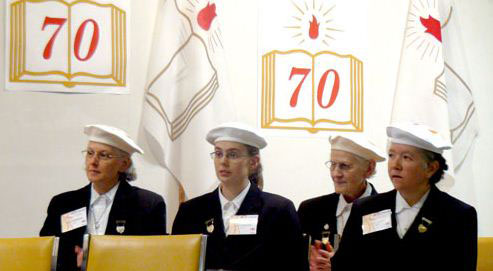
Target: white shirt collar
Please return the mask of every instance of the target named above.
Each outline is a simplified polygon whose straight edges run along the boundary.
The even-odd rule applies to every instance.
[[[93,204],[97,199],[99,196],[103,196],[103,195],[109,199],[111,203],[112,202],[113,202],[117,190],[119,186],[120,182],[116,182],[118,183],[112,187],[109,191],[103,194],[99,195],[95,189],[94,190],[94,185],[91,184],[91,192],[90,205],[94,205]]]
[[[115,184],[110,190],[103,194],[98,194],[95,189],[93,185],[91,185],[91,195],[89,213],[87,227],[87,231],[91,234],[102,235],[106,232],[106,228],[108,223],[109,215],[114,199],[120,183]]]
[[[233,206],[234,206],[235,210],[238,210],[247,194],[251,185],[249,180],[248,183],[246,187],[232,200],[230,201],[227,199],[226,199],[222,193],[221,188],[219,188],[219,196],[221,207],[221,208],[223,211],[225,206],[228,202],[232,202]]]
[[[412,206],[411,207],[397,190],[396,197],[396,206],[395,213],[399,214],[402,210],[412,208],[420,210],[428,196],[431,189],[429,189],[421,198],[421,199]]]
[[[346,208],[351,208],[352,204],[347,202],[342,194],[339,195],[339,200],[337,206],[336,212],[336,216],[338,216],[342,215],[342,214]],[[366,197],[371,195],[372,191],[371,185],[367,182],[366,188],[364,192],[358,199]]]

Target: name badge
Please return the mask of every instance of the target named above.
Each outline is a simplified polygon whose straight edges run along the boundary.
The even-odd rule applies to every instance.
[[[256,234],[258,219],[258,215],[236,215],[232,217],[231,217],[229,222],[229,226],[227,234],[230,235],[254,235]]]
[[[87,214],[86,207],[84,207],[61,215],[61,228],[62,233],[64,233],[87,225]]]
[[[391,228],[392,226],[391,217],[391,213],[392,213],[390,209],[386,209],[381,211],[363,216],[362,224],[363,234],[364,235],[375,232]]]

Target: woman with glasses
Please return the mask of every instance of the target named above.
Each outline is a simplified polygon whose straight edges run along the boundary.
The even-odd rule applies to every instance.
[[[89,141],[83,153],[85,157],[85,169],[89,184],[81,189],[60,194],[54,197],[49,204],[47,217],[40,232],[40,236],[60,236],[60,244],[57,270],[77,270],[76,266],[80,266],[82,259],[82,240],[85,233],[100,235],[108,234],[113,235],[121,234],[126,235],[153,235],[166,234],[166,207],[163,198],[158,194],[133,186],[128,183],[136,178],[132,163],[131,156],[134,152],[143,153],[139,146],[120,129],[104,125],[89,125],[84,128],[84,132],[88,137]]]
[[[450,142],[424,124],[400,123],[387,127],[387,134],[390,140],[388,151],[388,175],[394,187],[391,191],[363,199],[354,203],[339,250],[332,259],[333,270],[452,270],[471,271],[476,270],[477,248],[477,214],[473,207],[439,190],[436,185],[442,178],[448,167],[446,161],[442,155],[444,151],[451,148]]]
[[[371,143],[363,137],[351,136],[336,136],[329,139],[331,146],[330,160],[324,164],[330,169],[330,175],[334,185],[335,192],[330,194],[310,199],[302,202],[298,210],[300,221],[302,228],[302,232],[310,235],[313,241],[310,251],[310,270],[330,270],[331,265],[330,258],[336,253],[332,248],[337,249],[347,220],[351,211],[352,203],[357,199],[373,195],[377,193],[374,187],[366,180],[375,174],[376,163],[385,160],[384,155]]]
[[[277,195],[261,191],[256,185],[251,183],[249,177],[257,173],[260,163],[260,156],[259,149],[264,148],[267,144],[265,140],[256,130],[241,123],[227,123],[213,129],[207,134],[206,140],[215,147],[211,154],[214,164],[217,177],[220,182],[219,187],[214,191],[190,200],[181,204],[174,222],[172,234],[187,234],[198,233],[207,234],[206,269],[237,270],[305,270],[306,264],[302,255],[304,250],[298,218],[293,203],[289,200]]]

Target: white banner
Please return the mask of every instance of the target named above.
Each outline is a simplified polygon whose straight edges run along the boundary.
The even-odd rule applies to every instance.
[[[116,93],[120,94],[129,92],[129,70],[128,66],[130,38],[129,28],[130,22],[130,0],[77,1],[63,0],[59,1],[43,0],[7,0],[5,4],[6,15],[5,28],[6,41],[5,52],[5,89],[15,91],[35,91],[81,93]]]
[[[461,40],[456,13],[450,1],[421,1],[411,0],[409,6],[408,19],[403,44],[397,84],[392,114],[392,122],[405,121],[424,123],[453,142],[453,154],[445,153],[449,166],[457,169],[463,162],[478,133],[475,109],[471,90],[465,78],[467,73],[465,65]]]
[[[214,149],[205,139],[206,133],[212,128],[224,122],[234,120],[235,116],[226,75],[223,50],[223,44],[219,22],[221,15],[220,2],[202,0],[196,1],[167,0],[159,9],[156,21],[156,26],[148,74],[148,80],[142,118],[145,136],[153,155],[160,164],[167,169],[183,187],[187,198],[192,198],[208,191],[218,183],[209,153]]]

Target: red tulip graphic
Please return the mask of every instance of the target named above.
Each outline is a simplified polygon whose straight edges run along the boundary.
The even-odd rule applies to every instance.
[[[214,18],[217,16],[216,11],[216,6],[214,2],[211,6],[210,2],[208,2],[207,6],[202,9],[198,14],[197,17],[197,21],[199,26],[206,31],[210,29],[211,24]]]
[[[425,32],[430,34],[434,36],[435,38],[441,42],[441,30],[440,21],[436,20],[436,19],[429,15],[427,19],[420,17],[420,21],[422,25],[426,28],[426,31]]]

